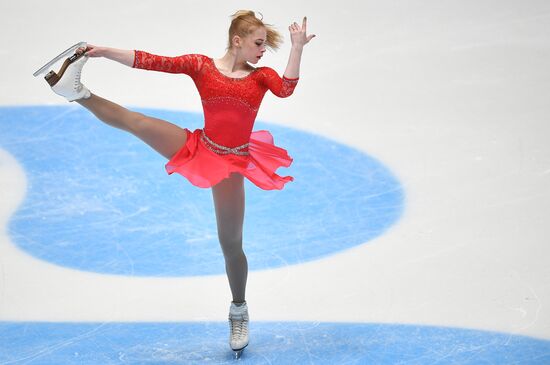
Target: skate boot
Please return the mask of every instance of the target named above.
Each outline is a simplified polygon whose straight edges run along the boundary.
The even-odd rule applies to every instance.
[[[229,316],[230,332],[229,342],[231,348],[235,353],[235,358],[239,359],[244,349],[248,345],[249,341],[248,329],[249,319],[247,304],[246,301],[240,306],[235,305],[234,302],[231,303]]]
[[[59,72],[50,71],[45,77],[46,80],[56,94],[65,97],[69,102],[84,98],[89,98],[91,95],[90,91],[80,82],[81,72],[84,65],[87,61],[89,57],[82,52],[73,55],[65,60]]]

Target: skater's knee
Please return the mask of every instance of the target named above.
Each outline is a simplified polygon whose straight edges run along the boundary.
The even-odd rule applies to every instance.
[[[238,239],[231,240],[227,239],[223,239],[225,240],[220,240],[220,242],[224,256],[225,259],[232,259],[236,258],[241,257],[245,254],[244,253],[242,246],[242,240]]]
[[[238,263],[239,265],[244,261],[242,260],[246,260],[246,256],[243,250],[241,249],[235,249],[237,250],[224,251],[223,253],[225,262],[228,263]]]
[[[145,115],[141,113],[132,111],[131,113],[130,111],[128,126],[133,133],[138,135],[145,131],[148,125],[148,117]]]

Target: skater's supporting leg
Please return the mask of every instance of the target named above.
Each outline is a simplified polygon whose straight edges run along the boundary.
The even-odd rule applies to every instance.
[[[248,267],[247,259],[242,248],[242,238],[245,202],[244,182],[242,174],[234,173],[230,177],[225,179],[216,185],[212,187],[217,222],[218,236],[225,259],[226,271],[230,286],[234,302],[240,303],[245,301],[245,295]]]
[[[186,142],[187,137],[185,129],[163,120],[147,116],[141,113],[131,111],[117,104],[93,94],[91,94],[91,98],[75,100],[80,104],[92,112],[99,119],[109,125],[130,132],[142,140],[169,160]]]

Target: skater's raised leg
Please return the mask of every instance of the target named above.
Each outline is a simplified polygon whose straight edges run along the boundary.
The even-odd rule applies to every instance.
[[[187,137],[186,130],[176,125],[160,119],[151,117],[138,112],[131,111],[117,104],[91,93],[90,98],[75,100],[80,104],[89,110],[99,119],[105,123],[116,128],[124,130],[133,134],[142,140],[166,158],[169,159],[180,149],[185,145]]]
[[[89,110],[102,121],[111,126],[130,132],[142,140],[169,160],[186,143],[187,137],[185,129],[163,120],[147,116],[141,113],[131,111],[119,105],[91,93],[80,81],[82,69],[89,57],[82,54],[84,49],[80,49],[70,58],[70,62],[65,62],[59,73],[51,72],[47,75],[46,79],[54,92],[70,101],[75,101]]]

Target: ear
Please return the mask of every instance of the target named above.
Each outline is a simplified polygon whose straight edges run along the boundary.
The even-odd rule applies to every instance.
[[[234,35],[232,39],[232,43],[235,47],[239,48],[240,47],[242,43],[242,39],[237,35]]]

